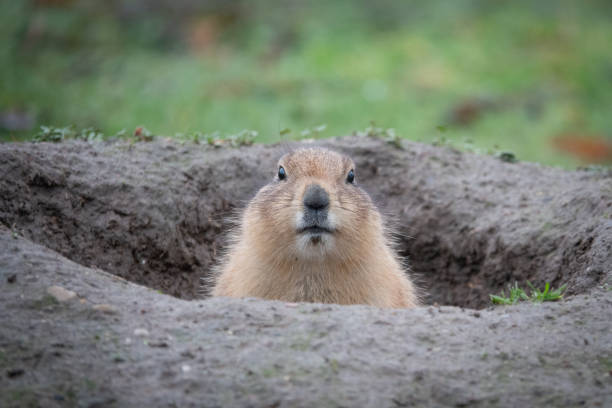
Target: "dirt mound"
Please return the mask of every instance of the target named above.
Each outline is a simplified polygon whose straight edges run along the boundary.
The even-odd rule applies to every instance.
[[[609,271],[612,240],[612,173],[599,171],[570,172],[524,163],[507,163],[493,157],[481,156],[409,142],[400,150],[377,139],[353,137],[323,141],[319,144],[350,154],[357,164],[357,179],[372,196],[397,231],[398,248],[429,295],[427,302],[478,308],[488,305],[488,294],[498,292],[512,282],[530,280],[540,287],[546,281],[555,286],[567,283],[571,294],[581,293],[603,281]],[[218,259],[232,215],[275,173],[275,162],[286,150],[304,145],[299,143],[276,146],[256,146],[233,149],[164,141],[131,144],[127,142],[88,143],[74,141],[60,144],[8,144],[0,145],[0,222],[19,235],[47,247],[84,266],[99,268],[127,279],[184,299],[197,298],[201,292],[201,279]]]
[[[478,311],[447,307],[426,307],[409,310],[385,310],[370,307],[304,304],[217,298],[201,301],[187,301],[161,294],[99,270],[83,267],[44,247],[28,242],[0,226],[0,311],[0,387],[3,407],[158,407],[286,407],[523,406],[604,407],[612,405],[612,322],[612,292],[595,289],[588,295],[578,295],[567,301],[549,304],[524,304]]]
[[[282,303],[251,299],[182,300],[199,297],[200,281],[219,255],[230,218],[275,173],[275,160],[285,151],[298,145],[219,148],[166,141],[131,143],[0,144],[0,387],[3,406],[83,406],[271,406],[275,407],[346,406],[611,406],[612,386],[612,290],[612,175],[608,172],[569,172],[410,143],[400,150],[374,138],[345,138],[320,143],[351,155],[357,163],[357,177],[397,229],[397,245],[430,295],[427,301],[480,308],[509,282],[531,279],[536,285],[568,283],[571,294],[563,302],[491,308],[479,311],[445,306],[383,311],[372,307]],[[138,286],[120,277],[151,287]]]

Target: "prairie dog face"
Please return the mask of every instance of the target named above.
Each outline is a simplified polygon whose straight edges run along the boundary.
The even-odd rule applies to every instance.
[[[276,167],[276,174],[272,182],[262,188],[248,206],[244,220],[245,232],[251,235],[258,248],[270,256],[303,260],[318,261],[340,260],[354,257],[370,246],[369,237],[381,236],[380,217],[369,196],[356,185],[357,181],[355,165],[351,159],[335,152],[320,148],[298,150],[283,156]]]

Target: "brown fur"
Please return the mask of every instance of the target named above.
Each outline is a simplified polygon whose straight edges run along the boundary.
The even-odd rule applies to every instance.
[[[414,307],[419,303],[413,284],[404,270],[386,235],[380,214],[367,194],[356,185],[346,182],[347,173],[355,167],[351,159],[331,151],[317,148],[299,150],[281,157],[279,163],[286,171],[286,180],[276,179],[261,189],[251,201],[244,212],[226,256],[219,268],[213,296],[255,297],[296,302],[312,302],[346,304],[365,304],[388,308]],[[321,185],[329,194],[329,216],[337,229],[320,241],[308,241],[296,232],[296,223],[303,206],[304,191],[311,182]]]

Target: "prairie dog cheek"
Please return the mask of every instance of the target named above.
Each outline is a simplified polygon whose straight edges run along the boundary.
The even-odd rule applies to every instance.
[[[360,225],[363,220],[355,211],[349,210],[344,209],[336,212],[330,213],[330,218],[338,230],[345,233],[348,232],[356,232],[360,229]]]
[[[303,224],[304,214],[302,210],[297,210],[294,217],[294,227],[296,231],[300,228],[301,228]]]
[[[330,211],[328,214],[327,218],[329,227],[334,230],[338,228],[339,226],[339,221],[337,216],[334,211]]]

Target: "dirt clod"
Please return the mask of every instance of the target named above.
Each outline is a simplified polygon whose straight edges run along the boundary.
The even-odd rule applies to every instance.
[[[111,305],[107,304],[100,304],[92,306],[93,309],[107,314],[115,314],[118,312],[117,308]]]
[[[133,334],[136,336],[140,337],[144,337],[149,336],[149,334],[148,330],[141,328],[136,328],[138,329],[134,329]]]
[[[53,286],[47,287],[47,293],[59,302],[65,302],[72,299],[76,298],[76,293],[59,286]]]

